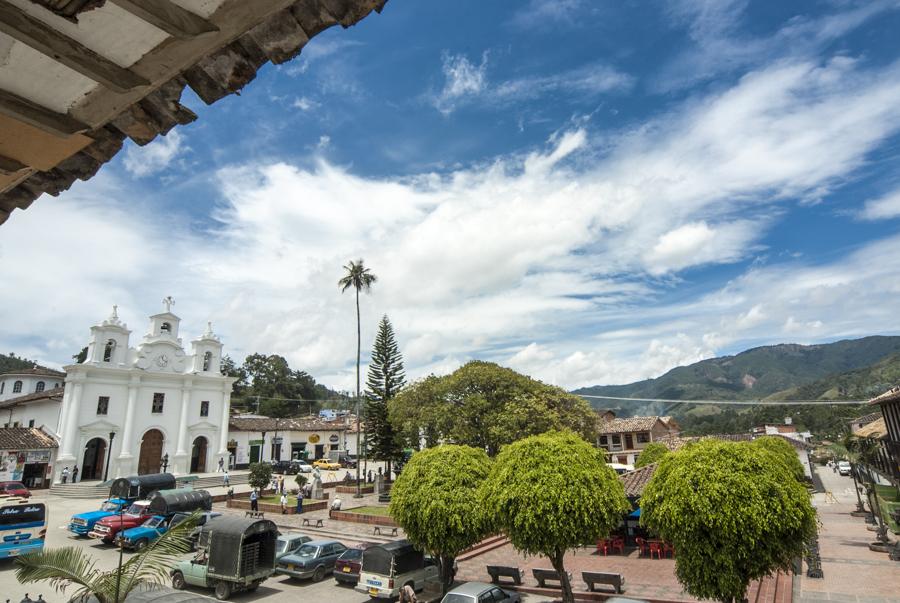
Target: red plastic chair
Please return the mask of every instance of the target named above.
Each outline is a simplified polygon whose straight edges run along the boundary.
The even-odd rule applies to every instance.
[[[597,542],[597,549],[596,551],[598,555],[602,551],[605,557],[608,552],[609,544],[608,540],[604,539],[599,539]]]
[[[624,554],[624,546],[625,548],[624,538],[620,536],[614,536],[611,540],[610,546],[614,551],[618,550],[619,553]]]
[[[635,538],[635,542],[638,548],[639,552],[639,556],[647,556],[647,543],[645,539],[640,537]]]
[[[661,543],[657,541],[651,541],[648,543],[649,547],[649,555],[652,560],[654,552],[656,553],[658,559],[661,559],[662,553],[663,548]]]
[[[675,556],[675,550],[673,546],[669,543],[663,543],[663,552],[667,557],[670,552],[672,556],[673,559]]]

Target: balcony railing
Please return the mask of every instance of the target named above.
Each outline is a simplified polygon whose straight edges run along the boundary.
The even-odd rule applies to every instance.
[[[877,441],[878,446],[874,460],[874,468],[886,477],[896,484],[900,484],[900,442],[891,440],[882,439]]]

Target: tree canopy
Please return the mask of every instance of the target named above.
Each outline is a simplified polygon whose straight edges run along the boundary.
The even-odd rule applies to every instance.
[[[452,569],[455,558],[460,552],[481,540],[487,534],[487,521],[478,494],[490,470],[490,462],[485,451],[465,446],[444,445],[414,453],[391,489],[390,514],[403,528],[409,541],[440,559],[443,590],[447,590],[452,580]]]
[[[803,466],[799,459],[795,447],[784,438],[777,436],[762,436],[752,441],[753,445],[762,447],[777,455],[785,464],[787,469],[799,480],[803,480],[805,477]]]
[[[254,463],[249,466],[249,470],[248,482],[251,487],[256,489],[263,490],[271,483],[273,472],[273,468],[271,464],[266,462],[260,462],[258,463]]]
[[[563,600],[568,603],[574,601],[572,590],[564,569],[563,558],[566,550],[604,537],[622,521],[623,514],[630,509],[621,484],[613,470],[607,466],[602,453],[572,432],[550,432],[531,436],[505,446],[495,460],[487,480],[482,487],[481,496],[485,513],[495,530],[504,532],[516,549],[529,554],[547,556],[562,578]]]
[[[390,474],[390,463],[400,457],[402,451],[392,425],[389,419],[388,403],[405,384],[405,375],[402,356],[395,338],[393,328],[386,314],[380,321],[369,364],[365,395],[366,403],[364,414],[367,434],[367,446],[371,456],[376,459],[387,461],[388,474]]]
[[[441,377],[430,376],[405,388],[389,404],[391,421],[409,446],[419,448],[423,437],[428,442],[445,441],[485,449],[492,457],[505,445],[527,436],[562,429],[570,429],[590,441],[595,440],[597,416],[586,401],[559,388],[550,386],[493,363],[472,360],[449,375]]]
[[[663,444],[655,442],[651,442],[644,447],[640,453],[634,464],[634,468],[640,468],[659,461],[664,456],[669,453],[668,448]]]
[[[780,457],[765,446],[708,439],[697,442],[663,458],[641,497],[641,521],[676,549],[676,576],[687,592],[693,596],[723,601],[742,600],[750,583],[780,569],[788,571],[794,559],[804,553],[807,541],[816,531],[816,515],[804,485],[797,480]]]

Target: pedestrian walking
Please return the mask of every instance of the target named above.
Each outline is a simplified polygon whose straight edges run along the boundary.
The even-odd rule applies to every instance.
[[[287,497],[286,494],[282,492],[280,499],[281,509],[282,514],[286,514]]]
[[[417,598],[415,592],[413,588],[410,584],[406,584],[400,591],[400,603],[417,603]]]
[[[76,483],[77,481],[78,473],[79,471],[77,466],[76,465],[73,469],[72,474],[72,483]]]
[[[230,484],[230,479],[229,474],[227,470],[226,469],[223,475],[223,486],[227,488]]]
[[[258,495],[256,489],[251,492],[250,497],[251,511],[258,512]]]
[[[369,470],[368,472],[367,481],[368,483],[372,483],[374,482],[374,478],[372,470]]]
[[[225,471],[224,466],[224,458],[220,457],[218,461],[218,465],[217,472],[221,472]]]
[[[296,513],[300,515],[303,511],[303,503],[304,497],[302,487],[297,494],[297,500]]]
[[[68,480],[69,474],[69,469],[67,465],[62,471],[61,474],[62,484],[66,484]]]

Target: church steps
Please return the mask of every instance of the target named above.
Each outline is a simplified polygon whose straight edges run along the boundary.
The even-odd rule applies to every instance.
[[[102,499],[107,497],[109,492],[109,486],[103,486],[101,482],[81,482],[74,484],[54,484],[48,493],[53,496],[82,499]],[[188,483],[195,489],[205,489],[223,486],[223,474],[215,474],[198,478]],[[231,486],[248,484],[249,473],[228,474]],[[182,488],[188,484],[176,478],[177,485]]]

